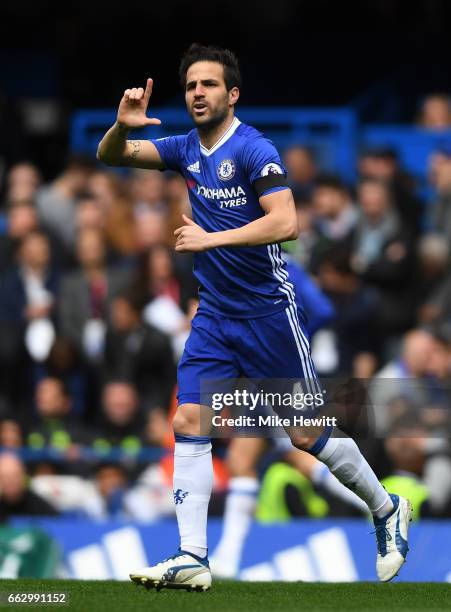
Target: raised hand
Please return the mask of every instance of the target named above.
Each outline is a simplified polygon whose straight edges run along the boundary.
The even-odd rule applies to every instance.
[[[117,117],[117,122],[122,126],[132,129],[140,128],[150,125],[157,125],[162,123],[158,118],[148,118],[146,114],[153,86],[153,80],[148,78],[145,90],[142,87],[129,89],[125,90],[119,105]]]

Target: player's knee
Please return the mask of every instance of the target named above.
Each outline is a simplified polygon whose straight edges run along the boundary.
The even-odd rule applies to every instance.
[[[174,433],[184,435],[194,435],[192,436],[200,435],[200,418],[199,411],[194,409],[190,409],[189,406],[184,405],[184,406],[179,407],[173,419],[173,427]]]
[[[291,441],[293,445],[300,450],[307,451],[313,446],[316,440],[315,438],[302,435],[295,432],[291,432],[290,435]]]

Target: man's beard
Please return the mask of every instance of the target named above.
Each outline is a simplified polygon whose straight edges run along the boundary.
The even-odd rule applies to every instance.
[[[197,130],[203,134],[206,135],[217,127],[224,122],[228,115],[228,107],[226,106],[217,111],[216,113],[212,114],[208,120],[201,123],[197,123],[195,113],[190,112],[191,117],[196,125]]]

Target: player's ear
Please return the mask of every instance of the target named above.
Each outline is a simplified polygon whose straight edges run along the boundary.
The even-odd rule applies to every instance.
[[[230,106],[231,106],[235,105],[238,100],[240,92],[239,91],[238,87],[234,87],[228,92],[229,96],[229,102]]]

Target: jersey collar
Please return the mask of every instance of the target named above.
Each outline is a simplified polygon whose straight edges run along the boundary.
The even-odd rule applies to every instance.
[[[211,155],[223,145],[233,134],[241,122],[237,117],[234,117],[233,121],[225,132],[217,142],[209,149],[205,147],[199,142],[200,146],[200,150],[203,155],[207,156],[207,157]]]

